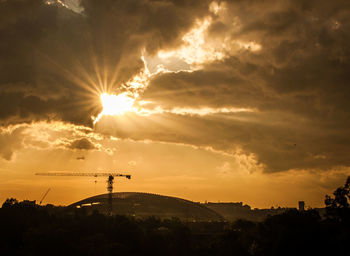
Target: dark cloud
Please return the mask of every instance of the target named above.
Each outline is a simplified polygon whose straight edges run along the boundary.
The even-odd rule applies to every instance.
[[[160,48],[171,48],[179,42],[183,33],[189,29],[198,16],[204,15],[208,10],[208,3],[204,1],[111,1],[81,0],[82,12],[75,12],[59,4],[48,4],[43,0],[9,0],[0,2],[0,73],[0,96],[5,109],[1,110],[0,123],[7,124],[9,120],[13,123],[41,119],[59,119],[79,124],[91,125],[91,115],[97,115],[100,111],[98,92],[95,87],[109,91],[116,91],[122,84],[130,79],[143,68],[141,56],[143,49],[151,53]]]
[[[73,141],[68,147],[72,149],[83,150],[92,150],[97,148],[94,143],[90,141],[90,140],[86,138],[81,138],[83,139],[78,139]]]
[[[97,131],[126,139],[163,141],[177,143],[183,143],[204,148],[210,147],[213,149],[234,155],[238,152],[247,155],[254,154],[257,162],[264,165],[267,172],[282,171],[292,169],[329,169],[336,166],[350,165],[347,155],[350,141],[346,131],[342,132],[338,130],[334,131],[316,126],[313,122],[297,116],[288,116],[284,113],[277,112],[273,113],[249,113],[214,114],[203,116],[195,116],[171,114],[158,114],[144,117],[133,114],[118,118],[104,117],[96,126]]]
[[[157,102],[166,108],[179,107],[251,107],[258,107],[267,102],[273,96],[266,94],[264,95],[263,88],[256,84],[251,83],[246,77],[235,70],[230,63],[220,64],[212,69],[208,67],[207,69],[191,72],[182,71],[175,73],[164,73],[153,78],[149,87],[143,94],[143,99]],[[254,73],[254,67],[245,67]],[[258,95],[264,96],[259,100]],[[242,66],[243,70],[245,65],[243,62]]]
[[[350,6],[348,1],[221,1],[223,9],[214,20],[209,30],[209,34],[247,42],[255,42],[262,46],[261,51],[254,52],[243,49],[233,52],[223,60],[206,65],[200,70],[192,72],[164,73],[153,77],[149,87],[143,95],[143,100],[150,100],[166,109],[177,107],[197,108],[204,107],[220,108],[224,107],[247,108],[259,111],[254,113],[235,114],[213,117],[201,117],[196,124],[200,131],[208,131],[205,137],[203,133],[203,145],[209,145],[229,151],[239,145],[247,152],[253,152],[261,163],[266,164],[266,171],[279,171],[294,168],[310,168],[321,169],[350,164],[346,153],[350,150],[349,114],[350,104],[350,72],[350,38],[348,33],[350,26]],[[188,143],[201,143],[196,140]]]

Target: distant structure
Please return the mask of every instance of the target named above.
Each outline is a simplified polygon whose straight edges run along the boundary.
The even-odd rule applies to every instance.
[[[36,200],[31,200],[33,201],[29,200],[24,200],[20,203],[23,205],[34,206],[36,205]]]
[[[252,221],[264,221],[267,217],[282,213],[288,210],[288,208],[280,208],[282,207],[267,209],[260,209],[256,208],[252,209],[249,205],[244,204],[241,202],[224,202],[218,203],[210,202],[206,202],[201,205],[206,206],[206,207],[215,211],[221,215],[228,221],[235,221],[238,219],[244,219]]]
[[[302,212],[303,211],[305,210],[305,202],[303,201],[299,201],[298,204],[298,210]]]
[[[179,218],[180,220],[192,222],[203,221],[226,221],[220,214],[213,210],[206,207],[202,204],[179,198],[149,193],[131,192],[119,192],[117,193],[113,193],[113,214],[132,216],[133,217],[142,219],[154,216],[161,219]],[[101,213],[108,213],[109,209],[109,194],[102,194],[79,201],[66,207],[74,211],[76,208],[83,209],[88,213],[92,213],[93,211],[97,211]]]

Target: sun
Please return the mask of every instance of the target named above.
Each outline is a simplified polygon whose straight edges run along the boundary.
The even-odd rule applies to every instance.
[[[117,95],[113,94],[102,93],[100,97],[103,109],[101,113],[103,115],[111,115],[109,116],[122,115],[126,113],[126,112],[130,112],[133,111],[133,107],[134,103],[135,100],[126,93],[122,93]]]

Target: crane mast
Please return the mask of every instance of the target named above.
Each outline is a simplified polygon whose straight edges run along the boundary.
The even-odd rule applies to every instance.
[[[127,179],[131,179],[131,175],[127,174],[114,173],[112,172],[110,173],[106,172],[100,173],[95,173],[89,172],[91,173],[75,172],[38,172],[40,173],[35,173],[35,175],[46,176],[69,176],[90,177],[107,177],[107,186],[108,196],[109,214],[112,215],[112,198],[113,188],[114,178],[117,177],[124,177]]]

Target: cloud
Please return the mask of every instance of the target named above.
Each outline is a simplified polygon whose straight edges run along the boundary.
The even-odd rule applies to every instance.
[[[71,152],[71,150],[80,151],[78,150],[95,151],[100,151],[110,155],[113,154],[112,149],[111,149],[100,144],[105,138],[99,134],[95,133],[91,128],[59,122],[53,122],[49,123],[45,122],[35,122],[37,123],[12,125],[5,127],[0,127],[0,157],[8,161],[12,160],[17,151],[24,149],[42,151],[63,150],[67,150]]]
[[[3,129],[0,129],[0,146],[1,144],[0,151],[0,157],[4,159],[9,161],[12,160],[14,155],[16,151],[17,150],[23,147],[22,142],[23,141],[19,138],[22,131],[22,129],[19,129],[15,131],[11,132],[7,131]]]
[[[82,0],[79,12],[75,4],[74,11],[61,5],[50,5],[38,0],[13,0],[0,2],[0,37],[7,39],[0,42],[0,123],[4,125],[53,120],[92,127],[92,116],[97,116],[101,111],[99,96],[102,91],[118,93],[125,91],[134,91],[141,87],[136,103],[149,102],[139,106],[148,116],[136,112],[116,117],[101,117],[95,127],[97,132],[126,139],[162,141],[192,145],[217,150],[227,154],[246,154],[269,172],[275,172],[293,169],[329,169],[339,166],[349,166],[350,134],[348,128],[350,124],[349,104],[350,58],[350,22],[348,1],[261,1],[257,0],[245,1],[142,1]],[[69,147],[93,147],[91,139],[77,136],[60,142]],[[152,67],[151,74],[147,74],[137,86],[129,82],[136,76],[145,73],[143,55],[146,64]],[[2,151],[1,155],[10,159],[12,150]],[[238,109],[250,111],[225,111]],[[165,53],[163,60],[159,53]],[[20,146],[14,142],[13,148]]]
[[[69,146],[69,148],[73,149],[82,150],[92,150],[97,148],[89,139],[83,138],[82,139],[78,139],[73,141]]]
[[[177,125],[163,130],[171,131],[168,137],[199,145],[205,145],[229,152],[238,147],[248,154],[253,153],[260,164],[265,164],[265,171],[281,171],[291,169],[325,169],[350,164],[346,152],[350,151],[349,144],[350,134],[348,130],[350,124],[349,107],[349,98],[350,38],[347,32],[350,26],[350,20],[346,14],[350,8],[346,1],[333,2],[323,1],[218,1],[211,25],[207,29],[208,43],[212,35],[224,41],[251,42],[261,45],[261,50],[254,51],[245,48],[237,49],[233,44],[224,46],[226,50],[224,58],[204,64],[195,71],[161,72],[153,76],[141,99],[166,109],[181,108],[195,109],[220,108],[252,109],[254,113],[243,113],[213,114],[201,117],[191,117],[165,116],[164,119],[173,121]],[[193,137],[183,136],[183,132],[173,131],[177,126],[183,126],[181,130],[194,128]],[[164,138],[158,134],[153,137]]]
[[[92,126],[91,116],[96,116],[101,110],[99,94],[103,92],[116,92],[122,89],[122,85],[145,68],[141,58],[143,51],[157,52],[159,48],[170,48],[177,44],[182,34],[190,28],[198,16],[208,12],[208,1],[104,1],[82,0],[80,10],[75,1],[50,1],[51,5],[43,0],[6,0],[0,2],[0,37],[4,39],[0,43],[0,123],[11,124],[41,120],[60,120],[72,123]]]

